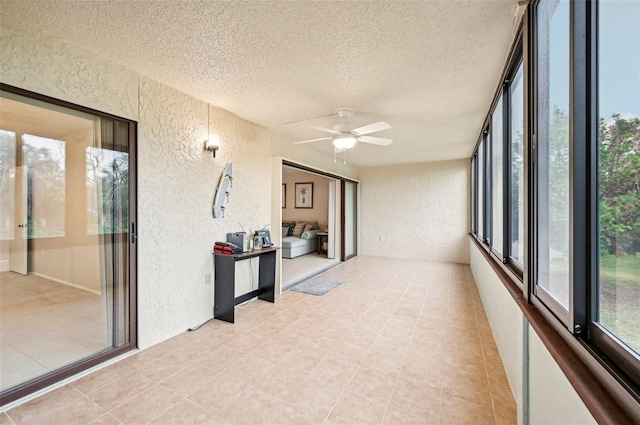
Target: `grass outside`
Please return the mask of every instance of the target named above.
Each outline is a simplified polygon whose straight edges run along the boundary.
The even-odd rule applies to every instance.
[[[622,257],[611,255],[603,255],[600,261],[600,323],[634,350],[640,353],[640,255],[629,255]]]

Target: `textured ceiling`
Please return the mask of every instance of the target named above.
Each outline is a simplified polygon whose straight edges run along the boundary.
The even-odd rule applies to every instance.
[[[336,116],[285,125],[280,124],[330,114],[340,107],[354,108],[358,113],[348,121],[359,126],[381,120],[388,122],[393,128],[374,134],[396,140],[388,147],[359,144],[348,153],[348,162],[359,167],[463,158],[469,156],[496,88],[514,33],[514,16],[517,0],[469,1],[164,1],[139,0],[133,1],[0,0],[0,11],[8,18],[44,30],[73,44],[81,46],[108,60],[113,61],[272,130],[275,137],[283,136],[293,141],[324,137],[324,133],[311,129],[307,125],[331,126],[340,121]],[[306,146],[331,154],[331,142],[323,141]]]

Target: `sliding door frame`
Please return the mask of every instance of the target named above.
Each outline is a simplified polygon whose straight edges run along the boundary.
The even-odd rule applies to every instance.
[[[340,244],[341,248],[340,257],[340,261],[346,261],[357,256],[359,235],[357,230],[355,242],[356,246],[355,253],[345,257],[345,190],[345,182],[351,182],[355,184],[356,188],[355,223],[357,229],[359,225],[358,221],[359,217],[358,204],[358,195],[359,181],[313,168],[308,166],[287,160],[283,158],[282,161],[282,167],[286,166],[296,168],[300,170],[320,175],[337,180],[340,184],[341,193],[340,194],[340,215],[341,239]]]
[[[129,341],[120,347],[93,355],[6,390],[0,393],[0,407],[31,394],[118,356],[137,348],[137,225],[137,123],[133,121],[89,108],[8,85],[0,83],[0,91],[14,94],[51,104],[109,119],[125,124],[128,128],[129,146],[128,152],[129,158],[129,182],[128,186],[129,216],[129,232],[128,236],[129,252],[128,259],[129,263],[128,314],[129,321],[127,329],[129,336]]]

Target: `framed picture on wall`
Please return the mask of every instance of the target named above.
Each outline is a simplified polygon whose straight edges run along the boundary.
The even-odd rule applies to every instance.
[[[313,184],[311,181],[306,183],[295,183],[295,208],[313,208]]]
[[[286,184],[282,184],[282,208],[285,209],[286,207]]]

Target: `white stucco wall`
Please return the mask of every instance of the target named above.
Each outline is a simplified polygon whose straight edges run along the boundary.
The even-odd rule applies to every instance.
[[[545,425],[554,424],[595,424],[596,422],[532,327],[527,323],[520,309],[475,244],[470,242],[470,265],[499,351],[503,362],[512,391],[518,407],[518,423],[524,423]],[[528,397],[529,405],[528,423],[523,418],[524,397]],[[525,373],[528,378],[528,385],[523,388]],[[527,327],[527,339],[525,344],[524,327]],[[528,357],[528,364],[524,361]]]
[[[213,309],[213,286],[205,284],[205,273],[213,273],[212,248],[215,241],[224,240],[227,232],[240,230],[241,224],[246,230],[260,228],[271,221],[271,142],[267,130],[119,66],[105,62],[77,48],[37,30],[15,25],[4,17],[0,21],[0,76],[1,82],[138,121],[138,307],[139,347],[145,348],[177,334],[211,317]],[[221,172],[228,162],[234,163],[234,183],[225,218],[212,219],[211,206]],[[215,159],[202,148],[209,127],[211,134],[220,134],[222,146]],[[249,265],[247,261],[237,267],[238,282],[237,293],[243,293],[250,289]]]
[[[469,263],[468,251],[469,165],[468,160],[457,160],[395,166],[366,168],[359,170],[361,204],[360,243],[360,254],[463,263]]]
[[[589,425],[597,423],[571,385],[533,328],[529,326],[529,378],[530,382],[529,389],[529,409],[530,413],[529,420],[530,425],[560,424],[569,425]]]

